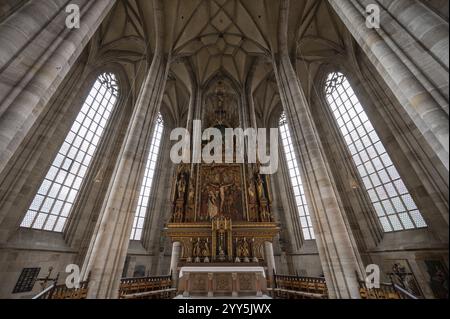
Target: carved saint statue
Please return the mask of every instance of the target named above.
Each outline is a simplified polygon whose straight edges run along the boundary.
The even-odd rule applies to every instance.
[[[177,199],[184,199],[184,196],[186,192],[186,186],[185,174],[183,173],[181,173],[179,178],[178,185],[178,195]]]
[[[178,206],[175,208],[175,212],[173,216],[173,220],[175,223],[182,222],[183,216],[183,207]]]
[[[238,252],[237,252],[239,257],[249,257],[250,255],[250,250],[249,245],[246,239],[244,239],[240,244],[238,248]]]
[[[263,222],[271,222],[272,220],[272,216],[267,206],[263,205],[261,208],[261,218]]]
[[[256,180],[256,185],[258,194],[258,198],[261,200],[267,199],[266,198],[263,181],[260,175],[257,175]]]
[[[212,218],[220,214],[224,214],[225,212],[224,210],[226,201],[227,189],[235,184],[231,183],[229,184],[210,184],[207,186],[208,196],[208,215]]]
[[[201,242],[199,238],[194,245],[193,252],[193,257],[200,257],[202,253],[201,244]]]
[[[249,201],[251,203],[255,202],[255,194],[254,189],[252,185],[249,185],[248,189]]]
[[[242,253],[243,257],[249,257],[250,255],[249,245],[247,241],[245,239],[242,245]]]
[[[202,256],[205,257],[209,257],[210,255],[209,243],[207,241],[206,243],[205,241],[204,246],[202,253]]]
[[[211,219],[217,216],[219,212],[218,213],[217,197],[216,192],[212,189],[208,189],[208,215]]]
[[[220,205],[220,213],[224,214],[224,208],[226,197],[226,190],[234,184],[223,184],[219,186]]]
[[[195,188],[193,183],[191,183],[190,186],[189,194],[188,199],[189,203],[194,203],[195,199]]]

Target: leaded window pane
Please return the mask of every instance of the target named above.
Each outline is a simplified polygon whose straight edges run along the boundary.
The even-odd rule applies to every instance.
[[[100,139],[94,139],[94,134],[86,134],[91,130],[97,129],[99,121],[107,123],[111,115],[100,113],[101,108],[114,108],[118,95],[117,81],[115,75],[110,73],[104,73],[98,77],[83,105],[65,140],[51,166],[40,188],[22,222],[21,227],[57,232],[62,232],[73,204],[79,192],[89,166]],[[102,135],[104,127],[97,131],[98,136]],[[79,170],[81,163],[84,167]]]
[[[354,161],[385,232],[388,232],[427,227],[427,226],[414,201],[410,195],[397,170],[351,86],[346,77],[341,73],[334,72],[329,75],[325,87],[326,98]],[[351,127],[351,133],[347,132]]]
[[[297,208],[299,213],[303,236],[305,240],[314,240],[315,236],[306,200],[306,196],[304,194],[304,190],[300,175],[297,159],[295,155],[286,115],[283,113],[280,119],[279,125],[284,151],[287,161],[288,169],[291,180],[291,186],[293,189],[293,193],[296,199]]]
[[[157,118],[156,123],[154,130],[150,149],[149,158],[147,159],[147,163],[141,188],[138,202],[138,206],[136,212],[131,235],[130,238],[132,240],[141,240],[142,235],[144,226],[145,218],[149,203],[153,180],[154,175],[160,147],[160,143],[162,136],[164,125],[163,120],[160,113]]]

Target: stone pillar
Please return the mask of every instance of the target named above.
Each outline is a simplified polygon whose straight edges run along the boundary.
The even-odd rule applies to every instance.
[[[115,0],[100,0],[96,1],[84,0],[62,1],[50,1],[30,0],[12,15],[4,20],[0,26],[0,171],[1,173],[33,126],[36,120],[44,110],[47,104],[84,49],[87,44],[115,3]],[[65,22],[68,15],[65,10],[68,3],[78,5],[80,9],[80,29],[68,29]]]
[[[154,59],[145,82],[140,93],[130,124],[119,159],[117,164],[100,214],[98,223],[85,260],[85,273],[91,272],[91,280],[88,298],[113,298],[117,297],[121,274],[127,251],[139,194],[148,155],[153,130],[164,90],[167,73],[167,64],[161,55],[155,55]]]
[[[208,292],[207,296],[211,298],[212,297],[214,297],[214,291],[213,282],[214,274],[212,273],[208,273]]]
[[[273,243],[271,242],[265,242],[264,246],[264,250],[265,260],[267,264],[267,269],[269,280],[272,284],[274,279],[273,276],[275,272],[276,274],[276,267],[274,254]]]
[[[263,296],[261,284],[261,274],[260,272],[256,272],[255,274],[256,286],[256,295],[257,297],[261,297]]]
[[[184,281],[185,285],[183,295],[183,297],[187,298],[190,297],[189,287],[190,283],[189,284],[190,278],[190,273],[186,272],[182,275],[184,276]]]
[[[172,253],[171,257],[170,270],[172,277],[174,287],[177,287],[178,277],[178,266],[181,254],[182,247],[180,242],[174,242],[172,248]]]
[[[255,128],[257,128],[258,125],[257,124],[255,107],[253,95],[251,92],[251,90],[248,90],[247,99],[248,97],[248,102],[250,117],[250,127]]]
[[[130,236],[138,201],[139,193],[150,149],[151,140],[155,123],[159,110],[166,84],[169,64],[162,49],[164,40],[163,27],[162,4],[160,0],[154,0],[155,25],[157,37],[156,46],[152,63],[141,89],[123,144],[98,220],[94,234],[85,258],[83,269],[83,277],[87,278],[90,272],[90,280],[88,292],[88,298],[93,299],[117,298],[119,289],[121,276],[130,240]]]
[[[437,60],[448,69],[449,65],[449,27],[448,22],[438,15],[422,1],[414,0],[378,0],[383,9],[390,13],[398,22],[398,26],[406,29],[422,47],[430,51]],[[368,4],[367,0],[364,0],[364,5]]]
[[[186,125],[186,129],[192,134],[192,130],[193,124],[194,115],[196,107],[196,96],[195,92],[192,92],[190,96],[188,110],[187,121]]]
[[[444,22],[440,21],[437,15],[433,15],[415,1],[382,1],[388,9],[381,8],[381,29],[370,28],[366,27],[365,7],[372,1],[364,0],[329,0],[331,5],[395,95],[444,166],[449,170],[449,128],[448,115],[449,111],[448,100],[448,22],[446,31],[442,31]],[[418,12],[422,12],[420,16],[415,16]],[[415,36],[420,36],[418,41]]]
[[[238,277],[237,273],[232,273],[232,296],[233,298],[237,298],[239,296],[238,291]]]
[[[330,298],[360,298],[358,279],[355,273],[364,274],[361,259],[344,211],[340,201],[338,193],[313,120],[304,93],[300,87],[296,74],[288,54],[287,37],[289,0],[282,0],[280,10],[279,46],[280,50],[278,61],[274,63],[275,73],[280,92],[280,97],[290,125],[294,148],[298,159],[316,237],[316,241],[327,282]]]

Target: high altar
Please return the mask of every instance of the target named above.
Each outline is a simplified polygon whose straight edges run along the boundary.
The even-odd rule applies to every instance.
[[[172,191],[172,217],[166,228],[166,233],[172,240],[173,246],[171,270],[175,274],[180,274],[179,291],[186,295],[193,292],[201,295],[219,293],[260,293],[266,288],[265,276],[271,276],[274,269],[274,262],[272,242],[279,229],[273,218],[269,175],[260,175],[259,164],[179,164],[174,175]],[[218,88],[208,99],[210,104],[203,118],[204,127],[214,127],[223,131],[226,128],[235,128],[240,126],[239,116],[232,106],[232,99],[225,91],[223,84],[219,82]]]

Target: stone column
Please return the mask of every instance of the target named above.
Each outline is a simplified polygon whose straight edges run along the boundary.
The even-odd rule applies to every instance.
[[[239,291],[238,284],[238,277],[237,273],[232,273],[232,297],[236,298],[239,296],[238,289]]]
[[[253,96],[254,95],[250,92],[252,91],[250,89],[247,94],[248,94],[247,99],[248,97],[248,102],[250,117],[250,123],[251,123],[250,127],[255,128],[257,128],[258,125],[257,124],[255,106]]]
[[[214,274],[212,273],[208,273],[208,293],[207,295],[209,298],[214,297],[214,289],[213,284]]]
[[[194,114],[196,106],[196,96],[195,92],[192,92],[190,96],[188,110],[187,120],[186,124],[186,128],[192,135],[192,130],[193,124]]]
[[[417,1],[384,1],[389,11],[381,7],[381,29],[370,28],[366,27],[365,7],[372,1],[364,0],[329,0],[330,4],[386,82],[444,166],[449,170],[449,128],[448,115],[449,111],[448,100],[448,28],[446,33],[441,31],[444,23],[427,11],[423,5],[418,5]],[[419,17],[415,16],[418,12],[422,12]],[[387,6],[388,2],[392,5]],[[425,33],[419,36],[421,32]]]
[[[263,296],[261,284],[261,273],[256,271],[255,276],[256,284],[255,282],[256,288],[256,295],[257,297],[261,297]]]
[[[274,273],[276,273],[276,267],[274,253],[273,243],[266,241],[264,245],[264,250],[265,260],[267,264],[267,270],[270,281],[272,283],[274,278],[273,277]]]
[[[185,282],[184,288],[183,297],[187,298],[190,297],[190,293],[189,289],[190,283],[190,273],[186,272],[183,274],[184,280],[184,284]]]
[[[362,274],[363,270],[361,259],[343,208],[328,164],[304,93],[300,87],[295,71],[288,55],[287,36],[289,0],[282,0],[280,11],[279,45],[280,51],[278,60],[274,64],[275,73],[279,88],[281,100],[288,119],[295,151],[298,159],[316,237],[316,241],[329,290],[330,298],[360,298],[358,280],[355,272]]]
[[[134,111],[125,141],[108,190],[94,235],[87,253],[84,268],[86,273],[91,272],[91,280],[88,298],[116,298],[119,287],[121,273],[126,256],[140,189],[147,159],[153,130],[164,90],[167,72],[167,64],[161,56],[156,55],[142,89]]]
[[[407,30],[423,48],[425,48],[431,52],[436,59],[440,63],[448,69],[449,65],[449,27],[448,22],[437,14],[423,2],[416,0],[378,0],[379,4],[397,20],[398,26]],[[364,5],[368,4],[367,0],[364,0]],[[373,0],[368,0],[372,2]]]
[[[171,258],[170,269],[172,276],[173,284],[175,288],[177,286],[178,278],[178,266],[181,254],[182,247],[180,242],[174,242],[172,248],[172,253]]]
[[[90,272],[90,280],[88,292],[88,298],[117,298],[119,289],[121,276],[130,240],[130,236],[138,201],[139,193],[150,149],[151,140],[155,123],[159,110],[166,84],[169,64],[162,49],[164,40],[162,16],[162,5],[160,0],[154,0],[155,23],[157,38],[153,60],[140,92],[123,144],[103,205],[94,233],[94,237],[91,242],[87,252],[83,268],[83,275],[85,279]]]
[[[33,126],[36,120],[45,109],[46,105],[74,64],[87,44],[115,3],[115,0],[96,0],[50,1],[30,0],[12,15],[4,20],[0,27],[0,173],[5,167]],[[66,19],[68,15],[64,10],[68,4],[78,5],[80,9],[80,29],[70,29],[66,27]]]

